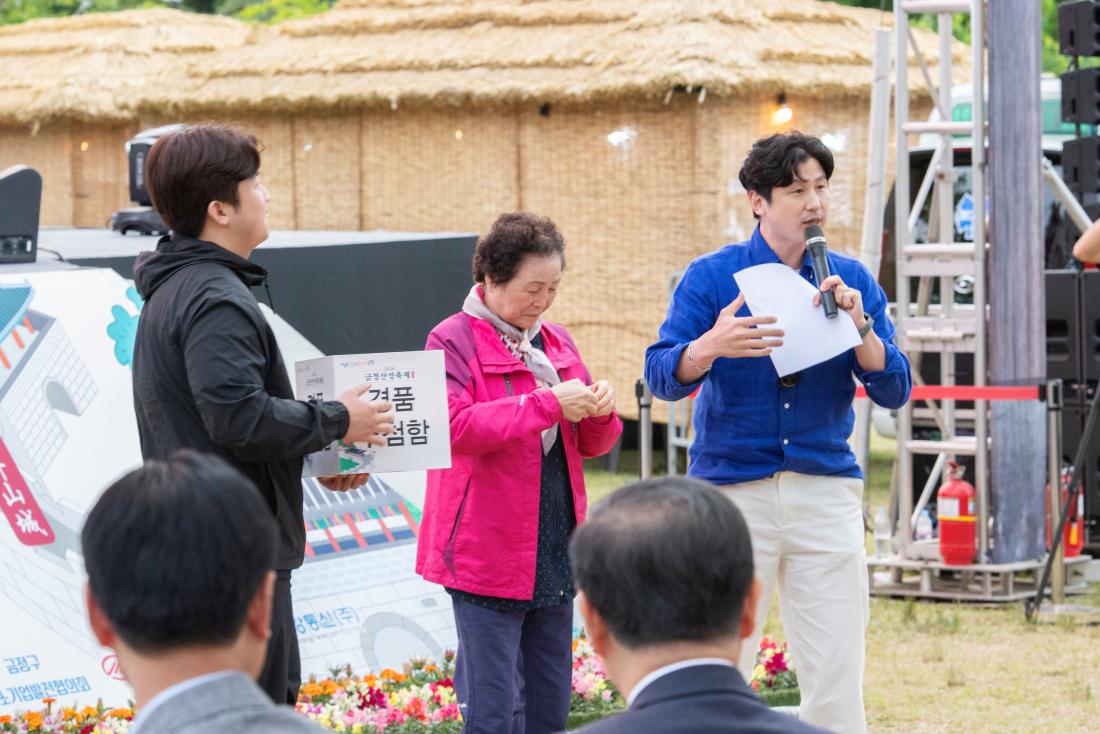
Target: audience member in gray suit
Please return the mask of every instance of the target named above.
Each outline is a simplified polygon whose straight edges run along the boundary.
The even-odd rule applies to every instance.
[[[278,529],[262,497],[250,481],[218,457],[180,450],[164,461],[152,460],[113,483],[88,514],[81,536],[88,579],[87,604],[91,628],[100,643],[115,650],[121,668],[134,689],[138,711],[131,734],[206,734],[213,732],[293,734],[325,731],[288,707],[276,705],[254,681],[264,662],[271,622]]]
[[[824,734],[822,730],[771,709],[752,691],[735,667],[743,639],[752,636],[760,586],[754,576],[752,548],[748,528],[737,507],[708,483],[688,478],[665,478],[631,484],[621,488],[597,505],[573,536],[571,550],[577,597],[593,647],[602,657],[610,678],[627,697],[629,709],[581,730],[587,734]]]

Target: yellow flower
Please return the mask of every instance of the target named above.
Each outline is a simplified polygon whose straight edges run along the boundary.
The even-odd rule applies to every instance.
[[[44,718],[39,712],[27,712],[23,717],[28,729],[34,729],[41,728],[44,723]]]
[[[133,719],[133,711],[128,708],[113,708],[106,713],[108,717],[127,719]]]
[[[300,691],[301,695],[310,697],[314,696],[321,695],[322,691],[322,687],[313,681],[302,686]]]
[[[765,667],[759,663],[753,670],[753,678],[763,678],[765,675]]]

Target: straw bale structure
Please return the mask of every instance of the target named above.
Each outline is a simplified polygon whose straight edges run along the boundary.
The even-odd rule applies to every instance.
[[[750,234],[754,223],[736,174],[752,141],[775,130],[770,119],[782,92],[794,110],[793,127],[827,137],[838,158],[833,182],[830,242],[854,251],[861,228],[873,32],[889,15],[812,0],[645,0],[345,0],[327,14],[267,27],[166,10],[130,11],[0,27],[0,65],[11,72],[0,79],[0,166],[26,162],[43,172],[45,224],[101,226],[111,211],[128,203],[123,142],[140,129],[177,121],[224,120],[247,125],[265,144],[263,179],[273,194],[272,224],[279,228],[485,231],[499,212],[524,208],[551,216],[569,243],[565,286],[550,317],[569,326],[594,374],[615,381],[625,415],[636,412],[629,394],[664,311],[670,276],[703,251]],[[935,73],[937,44],[931,33],[915,33]],[[958,45],[952,63],[965,75],[969,51]],[[913,91],[922,89],[921,74],[913,68]]]

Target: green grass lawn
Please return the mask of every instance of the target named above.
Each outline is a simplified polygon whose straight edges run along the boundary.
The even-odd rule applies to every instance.
[[[1058,732],[1062,734],[1083,734],[1100,731],[1100,626],[1076,626],[1065,621],[1053,624],[1028,624],[1021,603],[985,606],[872,598],[864,692],[870,732],[902,734],[948,733],[953,734]],[[888,501],[894,442],[875,435],[872,441],[872,454],[864,498],[872,514]],[[585,469],[591,503],[623,484],[637,479],[637,452],[623,452],[620,474],[604,471],[596,461]],[[785,639],[775,603],[764,630],[774,638]],[[1094,585],[1089,595],[1072,599],[1074,603],[1100,606],[1100,587]],[[655,456],[655,472],[664,472],[664,456]]]

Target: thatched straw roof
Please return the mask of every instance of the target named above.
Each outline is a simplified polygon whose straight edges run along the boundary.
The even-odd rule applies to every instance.
[[[191,64],[199,65],[225,49],[243,46],[254,30],[250,25],[226,18],[156,9],[29,21],[18,25],[0,26],[0,122],[35,123],[55,118],[82,120],[122,121],[133,119],[153,93],[162,94],[166,85],[176,85]]]
[[[18,71],[0,80],[0,118],[24,122],[53,117],[126,119],[145,109],[179,113],[343,109],[403,105],[506,105],[524,101],[581,104],[629,99],[661,99],[677,88],[722,96],[754,91],[798,93],[815,96],[868,94],[874,28],[891,21],[889,14],[812,0],[784,0],[782,4],[747,0],[346,0],[327,13],[265,29],[225,19],[159,10],[137,11],[31,23],[0,29],[0,66]],[[919,32],[920,43],[934,64],[937,46],[931,33]],[[954,60],[964,70],[968,60],[965,47],[957,45]]]

